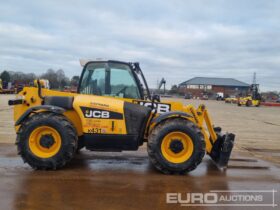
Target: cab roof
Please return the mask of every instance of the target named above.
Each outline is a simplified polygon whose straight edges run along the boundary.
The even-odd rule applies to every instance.
[[[121,63],[131,65],[129,64],[134,64],[137,62],[128,62],[113,60],[107,60],[99,58],[95,59],[80,59],[79,62],[80,60],[80,64],[83,68],[87,63],[92,62],[103,62],[107,63],[105,62],[110,62]]]

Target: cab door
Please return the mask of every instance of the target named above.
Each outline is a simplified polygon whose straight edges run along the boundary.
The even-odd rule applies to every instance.
[[[142,99],[143,97],[139,83],[133,71],[130,66],[124,63],[114,62],[89,62],[85,67],[82,76],[79,89],[79,93],[86,94],[102,96],[115,97],[121,99],[132,99],[128,101],[131,101],[137,99]]]

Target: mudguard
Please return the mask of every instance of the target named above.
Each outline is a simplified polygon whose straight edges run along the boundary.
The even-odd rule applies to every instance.
[[[164,120],[168,119],[169,118],[177,118],[175,117],[181,118],[179,117],[187,118],[191,118],[192,116],[184,112],[176,111],[170,111],[172,112],[168,112],[160,115],[156,117],[152,120],[152,123],[156,123],[157,124]]]
[[[36,111],[42,110],[55,113],[60,114],[64,113],[66,110],[63,108],[57,106],[47,105],[40,105],[42,106],[37,106],[29,108],[16,122],[15,125],[16,126],[20,125],[30,114],[35,112]]]

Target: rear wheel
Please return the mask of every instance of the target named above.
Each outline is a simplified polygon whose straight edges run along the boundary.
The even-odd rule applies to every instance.
[[[247,100],[246,103],[247,108],[248,107],[252,105],[252,101],[251,100]]]
[[[171,119],[162,123],[155,127],[149,137],[148,142],[148,153],[151,161],[154,166],[160,171],[166,174],[184,174],[195,169],[201,162],[204,156],[205,152],[205,142],[202,134],[199,128],[193,123],[189,121],[182,119]]]
[[[16,142],[19,154],[21,155],[22,159],[26,162],[32,167],[36,169],[52,169],[54,170],[62,167],[68,162],[72,159],[75,153],[77,145],[77,136],[76,131],[71,122],[68,121],[66,117],[52,113],[43,112],[41,113],[35,114],[22,123],[21,127],[18,133]]]

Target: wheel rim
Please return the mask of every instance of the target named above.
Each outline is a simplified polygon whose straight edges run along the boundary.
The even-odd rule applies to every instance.
[[[161,144],[161,151],[164,158],[168,161],[172,163],[181,163],[187,161],[191,156],[193,152],[194,148],[194,146],[191,138],[186,134],[182,132],[171,132],[164,137]]]
[[[57,154],[61,147],[61,137],[57,130],[51,127],[47,126],[42,126],[33,130],[29,138],[29,147],[32,153],[36,156],[42,158],[49,158]]]

